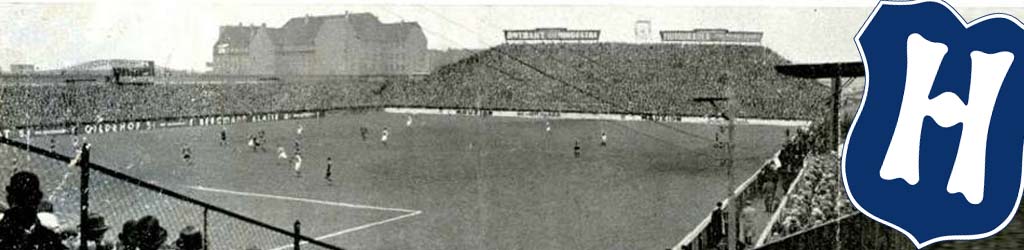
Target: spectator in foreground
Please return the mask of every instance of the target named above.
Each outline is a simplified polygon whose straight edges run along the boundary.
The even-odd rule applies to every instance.
[[[719,242],[724,235],[723,230],[724,227],[723,224],[722,202],[716,202],[716,206],[712,213],[709,227],[711,228],[711,242]]]
[[[80,237],[86,239],[87,249],[92,250],[113,250],[114,246],[113,242],[105,241],[104,239],[104,235],[109,228],[105,221],[104,217],[95,213],[90,213],[83,223],[81,228],[82,232],[78,236],[79,238],[72,237],[69,242],[72,250],[78,250],[81,245]]]
[[[133,220],[127,220],[123,225],[121,231],[117,236],[119,243],[118,241],[117,249],[122,250],[133,250],[137,249],[138,241],[135,236],[134,231],[135,233],[137,221]]]
[[[166,230],[161,227],[158,220],[155,217],[147,215],[137,220],[131,220],[125,223],[118,237],[121,242],[118,249],[129,250],[165,250],[174,249],[165,244],[167,237]]]
[[[742,232],[740,241],[746,245],[751,246],[755,243],[757,235],[756,228],[756,223],[757,209],[754,208],[752,202],[749,200],[747,200],[742,203],[744,206],[741,211],[742,220],[741,225],[742,228],[741,231]]]
[[[10,207],[2,215],[0,219],[0,249],[23,250],[62,250],[67,249],[62,243],[59,235],[41,224],[38,215],[38,209],[43,195],[39,187],[40,183],[38,177],[32,173],[23,171],[14,174],[6,187],[6,200]]]
[[[175,247],[179,250],[199,250],[204,249],[203,235],[198,229],[193,226],[186,226],[179,234],[178,239],[174,243]]]
[[[775,191],[777,183],[777,174],[772,167],[773,162],[768,165],[763,167],[764,173],[762,177],[764,180],[762,184],[761,194],[763,198],[763,203],[765,212],[770,213],[774,212],[774,208],[777,201],[775,195]]]
[[[46,228],[60,235],[64,234],[60,220],[54,213],[53,204],[47,201],[41,201],[40,205],[37,208],[37,218],[39,219],[39,223]]]

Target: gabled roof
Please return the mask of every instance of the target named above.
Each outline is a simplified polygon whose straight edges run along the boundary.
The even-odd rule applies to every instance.
[[[410,31],[416,29],[420,29],[419,25],[414,22],[405,22],[401,23],[382,24],[375,29],[365,29],[361,32],[357,31],[359,35],[359,39],[386,42],[402,42],[406,40],[411,33]]]
[[[324,20],[323,18],[311,17],[297,17],[289,20],[280,30],[279,43],[285,45],[297,46],[308,45],[313,45],[315,39]]]
[[[215,45],[228,44],[229,47],[248,47],[249,43],[251,43],[255,30],[259,27],[249,26],[222,26],[219,37]]]
[[[257,30],[262,28],[266,31],[272,43],[281,46],[312,46],[323,25],[330,20],[345,20],[353,29],[357,40],[380,42],[401,42],[406,40],[412,31],[417,31],[421,28],[416,22],[382,23],[371,13],[351,13],[349,14],[318,16],[308,16],[291,18],[280,28],[265,28],[254,26],[221,26],[221,33],[216,45],[226,44],[230,47],[248,47],[254,38]]]
[[[272,28],[268,28],[263,30],[266,31],[266,32],[272,44],[279,45],[283,43],[283,33],[282,29]]]
[[[369,13],[352,13],[351,14],[320,16],[297,17],[291,19],[281,28],[282,44],[284,45],[301,46],[312,45],[323,24],[330,20],[342,19],[348,22],[354,30],[356,35],[356,39],[361,40],[387,42],[400,42],[405,40],[412,29],[420,29],[419,25],[414,22],[407,22],[386,24],[382,23],[373,15]]]

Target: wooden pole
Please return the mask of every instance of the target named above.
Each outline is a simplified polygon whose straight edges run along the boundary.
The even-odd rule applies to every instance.
[[[79,229],[82,233],[86,232],[85,223],[88,217],[89,211],[89,181],[90,177],[89,162],[90,155],[88,143],[83,143],[81,147],[81,156],[80,160],[77,164],[80,170],[80,208]],[[79,250],[88,250],[87,237],[79,236]]]
[[[296,220],[294,224],[294,235],[295,233],[293,249],[298,250],[300,249],[300,243],[301,241],[299,235],[301,235],[301,229],[300,231],[301,222],[297,220]]]

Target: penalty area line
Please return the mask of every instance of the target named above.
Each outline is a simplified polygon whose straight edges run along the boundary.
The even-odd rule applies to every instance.
[[[375,206],[340,202],[336,202],[319,200],[304,198],[286,196],[265,194],[254,193],[221,189],[198,186],[188,186],[188,188],[200,191],[228,194],[243,196],[255,197],[273,199],[295,201],[317,204],[332,206],[374,210],[403,212],[406,213],[418,212],[419,211],[406,209]]]
[[[331,206],[373,210],[403,212],[405,214],[378,221],[373,222],[345,229],[335,232],[313,238],[319,240],[323,240],[362,230],[376,226],[392,222],[421,214],[423,211],[397,208],[393,208],[338,202],[335,202],[311,199],[276,195],[253,193],[196,186],[186,186],[188,188],[200,191],[228,194],[244,196],[283,200],[303,202]],[[292,244],[272,248],[272,250],[280,250],[292,248]],[[302,241],[299,245],[307,245],[308,241]]]
[[[323,240],[335,237],[354,232],[372,227],[402,219],[420,214],[423,211],[413,211],[413,212],[398,216],[383,220],[362,225],[346,229],[336,232],[316,237],[313,239],[319,240]],[[281,246],[270,249],[273,250],[280,250],[294,248],[290,243],[289,245]],[[301,241],[299,245],[305,245],[309,243],[308,241]]]

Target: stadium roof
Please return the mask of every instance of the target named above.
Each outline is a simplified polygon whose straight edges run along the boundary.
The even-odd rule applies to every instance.
[[[864,67],[862,62],[839,62],[837,63],[811,64],[804,64],[782,65],[775,66],[776,71],[784,75],[801,78],[819,79],[823,78],[842,77],[863,77],[865,74]]]
[[[100,60],[93,60],[62,68],[38,71],[37,74],[58,74],[62,73],[67,74],[88,74],[100,72],[108,72],[115,67],[137,67],[141,64],[152,61],[146,60],[122,59],[102,59]],[[158,65],[154,65],[156,72],[183,72],[185,71],[165,67]]]

